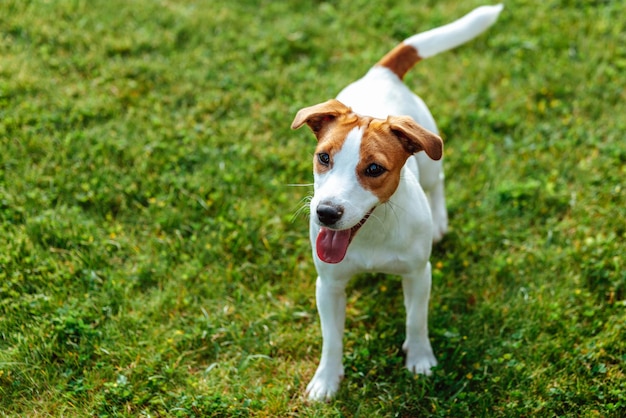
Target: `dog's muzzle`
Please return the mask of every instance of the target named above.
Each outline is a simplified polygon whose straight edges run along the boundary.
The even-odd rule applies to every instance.
[[[357,224],[350,228],[341,230],[330,229],[343,217],[344,208],[339,205],[320,203],[316,210],[319,220],[322,225],[316,239],[316,252],[319,259],[327,263],[334,264],[342,261],[346,254],[349,245],[357,232],[363,225],[369,217],[374,209],[373,207]]]

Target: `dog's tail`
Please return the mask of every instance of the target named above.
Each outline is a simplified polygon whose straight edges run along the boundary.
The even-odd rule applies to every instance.
[[[421,33],[412,36],[406,39],[385,55],[377,64],[388,68],[392,71],[401,79],[420,60],[454,48],[478,36],[495,22],[503,7],[502,3],[494,6],[483,6],[477,8],[463,17],[449,24]]]

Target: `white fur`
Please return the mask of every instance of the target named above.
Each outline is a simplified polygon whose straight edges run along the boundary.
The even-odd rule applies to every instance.
[[[460,45],[476,37],[494,23],[503,8],[502,4],[491,6],[483,6],[476,9],[459,19],[447,25],[436,28],[407,38],[404,42],[416,48],[422,58],[427,58]]]
[[[335,395],[344,373],[342,361],[342,338],[344,330],[346,297],[345,288],[352,276],[364,272],[380,272],[401,276],[406,310],[406,337],[403,347],[406,352],[406,366],[410,372],[428,375],[437,363],[428,338],[427,315],[431,284],[431,268],[429,260],[433,241],[440,240],[447,229],[448,223],[444,192],[444,178],[441,161],[433,161],[422,152],[408,159],[402,170],[399,186],[388,202],[377,206],[353,239],[343,260],[336,264],[329,264],[320,260],[315,249],[320,226],[316,214],[317,205],[324,201],[345,207],[341,228],[348,228],[357,223],[378,202],[375,195],[361,186],[355,173],[363,130],[356,129],[349,133],[341,150],[335,155],[332,169],[323,174],[315,174],[315,190],[311,205],[310,234],[314,260],[318,275],[316,286],[316,300],[321,323],[323,342],[320,364],[306,390],[310,400],[327,400]],[[405,86],[395,73],[384,67],[374,67],[364,77],[348,86],[337,95],[337,100],[352,108],[357,114],[383,119],[390,115],[408,115],[428,130],[437,133],[436,124],[425,103]],[[424,58],[454,47],[476,36],[494,22],[502,6],[480,7],[454,23],[409,38],[404,42],[415,47]]]

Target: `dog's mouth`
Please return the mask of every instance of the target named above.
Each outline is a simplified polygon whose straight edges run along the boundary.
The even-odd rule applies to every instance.
[[[342,230],[335,230],[325,227],[321,227],[316,240],[316,251],[319,259],[326,263],[333,264],[341,262],[345,257],[349,245],[358,231],[365,223],[374,209],[371,209],[357,224],[350,228]]]

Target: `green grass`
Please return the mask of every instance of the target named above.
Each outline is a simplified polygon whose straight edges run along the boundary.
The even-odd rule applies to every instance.
[[[414,377],[402,369],[403,311],[398,278],[375,275],[357,277],[349,289],[345,355],[346,376],[337,399],[328,404],[308,404],[301,395],[317,364],[321,341],[314,299],[314,272],[307,235],[307,215],[294,216],[312,188],[288,185],[311,182],[312,134],[288,129],[298,108],[329,99],[404,37],[453,20],[483,2],[432,1],[336,2],[5,0],[0,3],[0,414],[6,416],[356,416],[618,417],[626,413],[626,144],[625,140],[626,17],[621,1],[508,1],[499,22],[484,36],[456,50],[418,64],[406,81],[430,106],[446,139],[446,169],[451,232],[433,253],[434,279],[430,320],[432,344],[440,363],[432,378]]]

